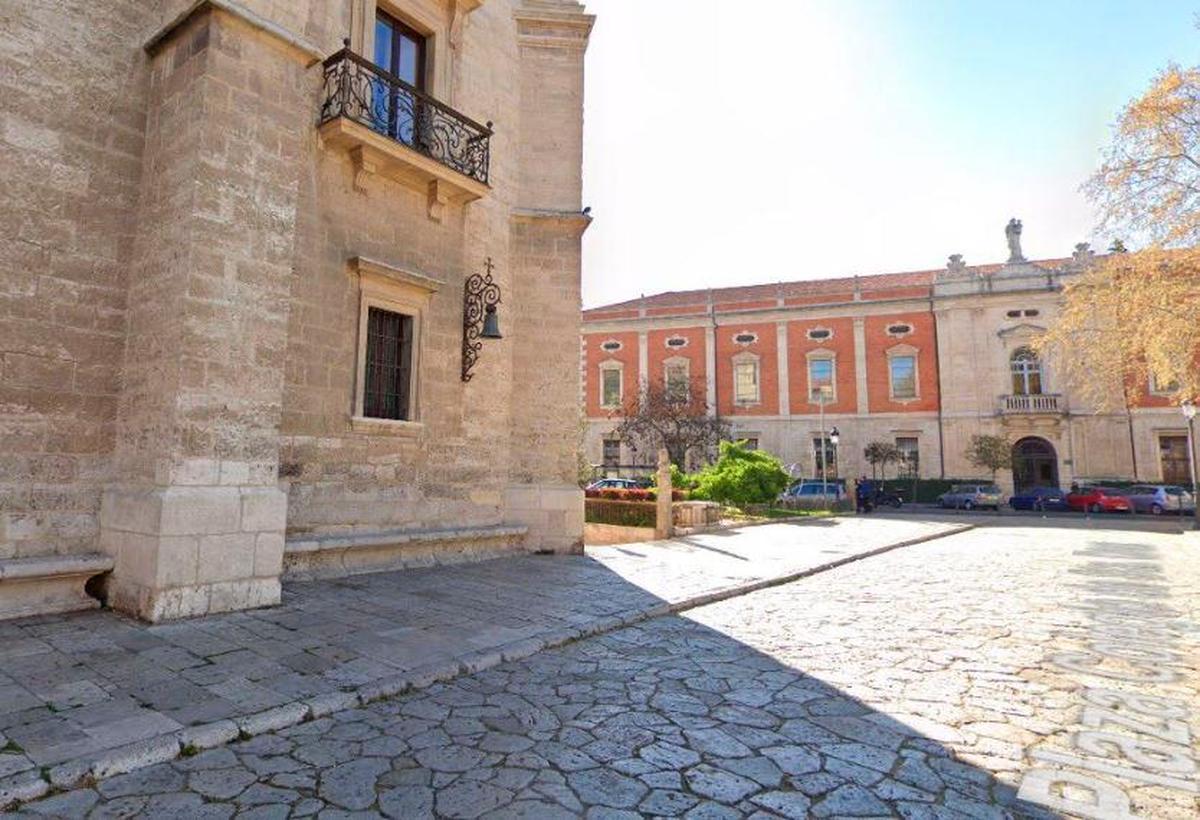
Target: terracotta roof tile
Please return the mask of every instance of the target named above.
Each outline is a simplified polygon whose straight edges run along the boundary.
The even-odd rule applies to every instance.
[[[613,311],[634,310],[644,307],[654,315],[662,315],[663,308],[690,307],[707,304],[710,294],[714,303],[720,303],[727,309],[731,303],[797,298],[823,294],[845,294],[852,291],[856,283],[862,292],[921,286],[930,287],[939,269],[823,279],[780,282],[697,290],[664,292],[630,300],[598,306],[584,310],[584,318]],[[969,271],[978,275],[991,275],[1003,269],[1003,263],[967,266]],[[1070,261],[1069,257],[1043,260],[1034,260],[1029,264],[1048,269],[1055,269]]]

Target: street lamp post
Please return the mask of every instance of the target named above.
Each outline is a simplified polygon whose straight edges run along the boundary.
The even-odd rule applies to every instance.
[[[827,385],[814,388],[813,392],[819,407],[819,425],[820,429],[819,452],[819,466],[822,478],[822,499],[824,500],[827,493],[826,478],[826,439],[824,421],[824,409],[826,396],[830,389]]]
[[[1198,480],[1195,453],[1195,418],[1197,414],[1197,405],[1193,402],[1188,400],[1181,403],[1181,410],[1187,422],[1187,441],[1189,466],[1192,483],[1192,495],[1194,507],[1194,529],[1200,530],[1200,494],[1198,490],[1200,484]]]
[[[829,442],[832,447],[834,455],[835,467],[837,464],[837,448],[840,438],[840,434],[837,426],[833,426],[830,431],[829,438]],[[827,470],[823,470],[823,476],[827,475]],[[826,493],[826,504],[828,507],[828,498]],[[825,454],[823,450],[823,457]]]

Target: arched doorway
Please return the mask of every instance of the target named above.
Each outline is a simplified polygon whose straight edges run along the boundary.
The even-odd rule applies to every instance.
[[[1017,493],[1032,487],[1042,486],[1059,488],[1059,483],[1057,454],[1053,446],[1047,441],[1038,437],[1027,437],[1015,442],[1012,452],[1014,483]]]

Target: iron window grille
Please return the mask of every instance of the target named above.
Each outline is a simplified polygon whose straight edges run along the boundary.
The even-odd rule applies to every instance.
[[[414,317],[372,307],[368,311],[368,324],[363,410],[366,417],[396,420],[411,420],[411,394]]]

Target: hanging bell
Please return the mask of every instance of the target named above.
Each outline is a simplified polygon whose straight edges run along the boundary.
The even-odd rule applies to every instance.
[[[485,309],[485,314],[481,336],[482,338],[493,339],[502,339],[499,327],[498,320],[497,309],[495,305],[488,305]]]

